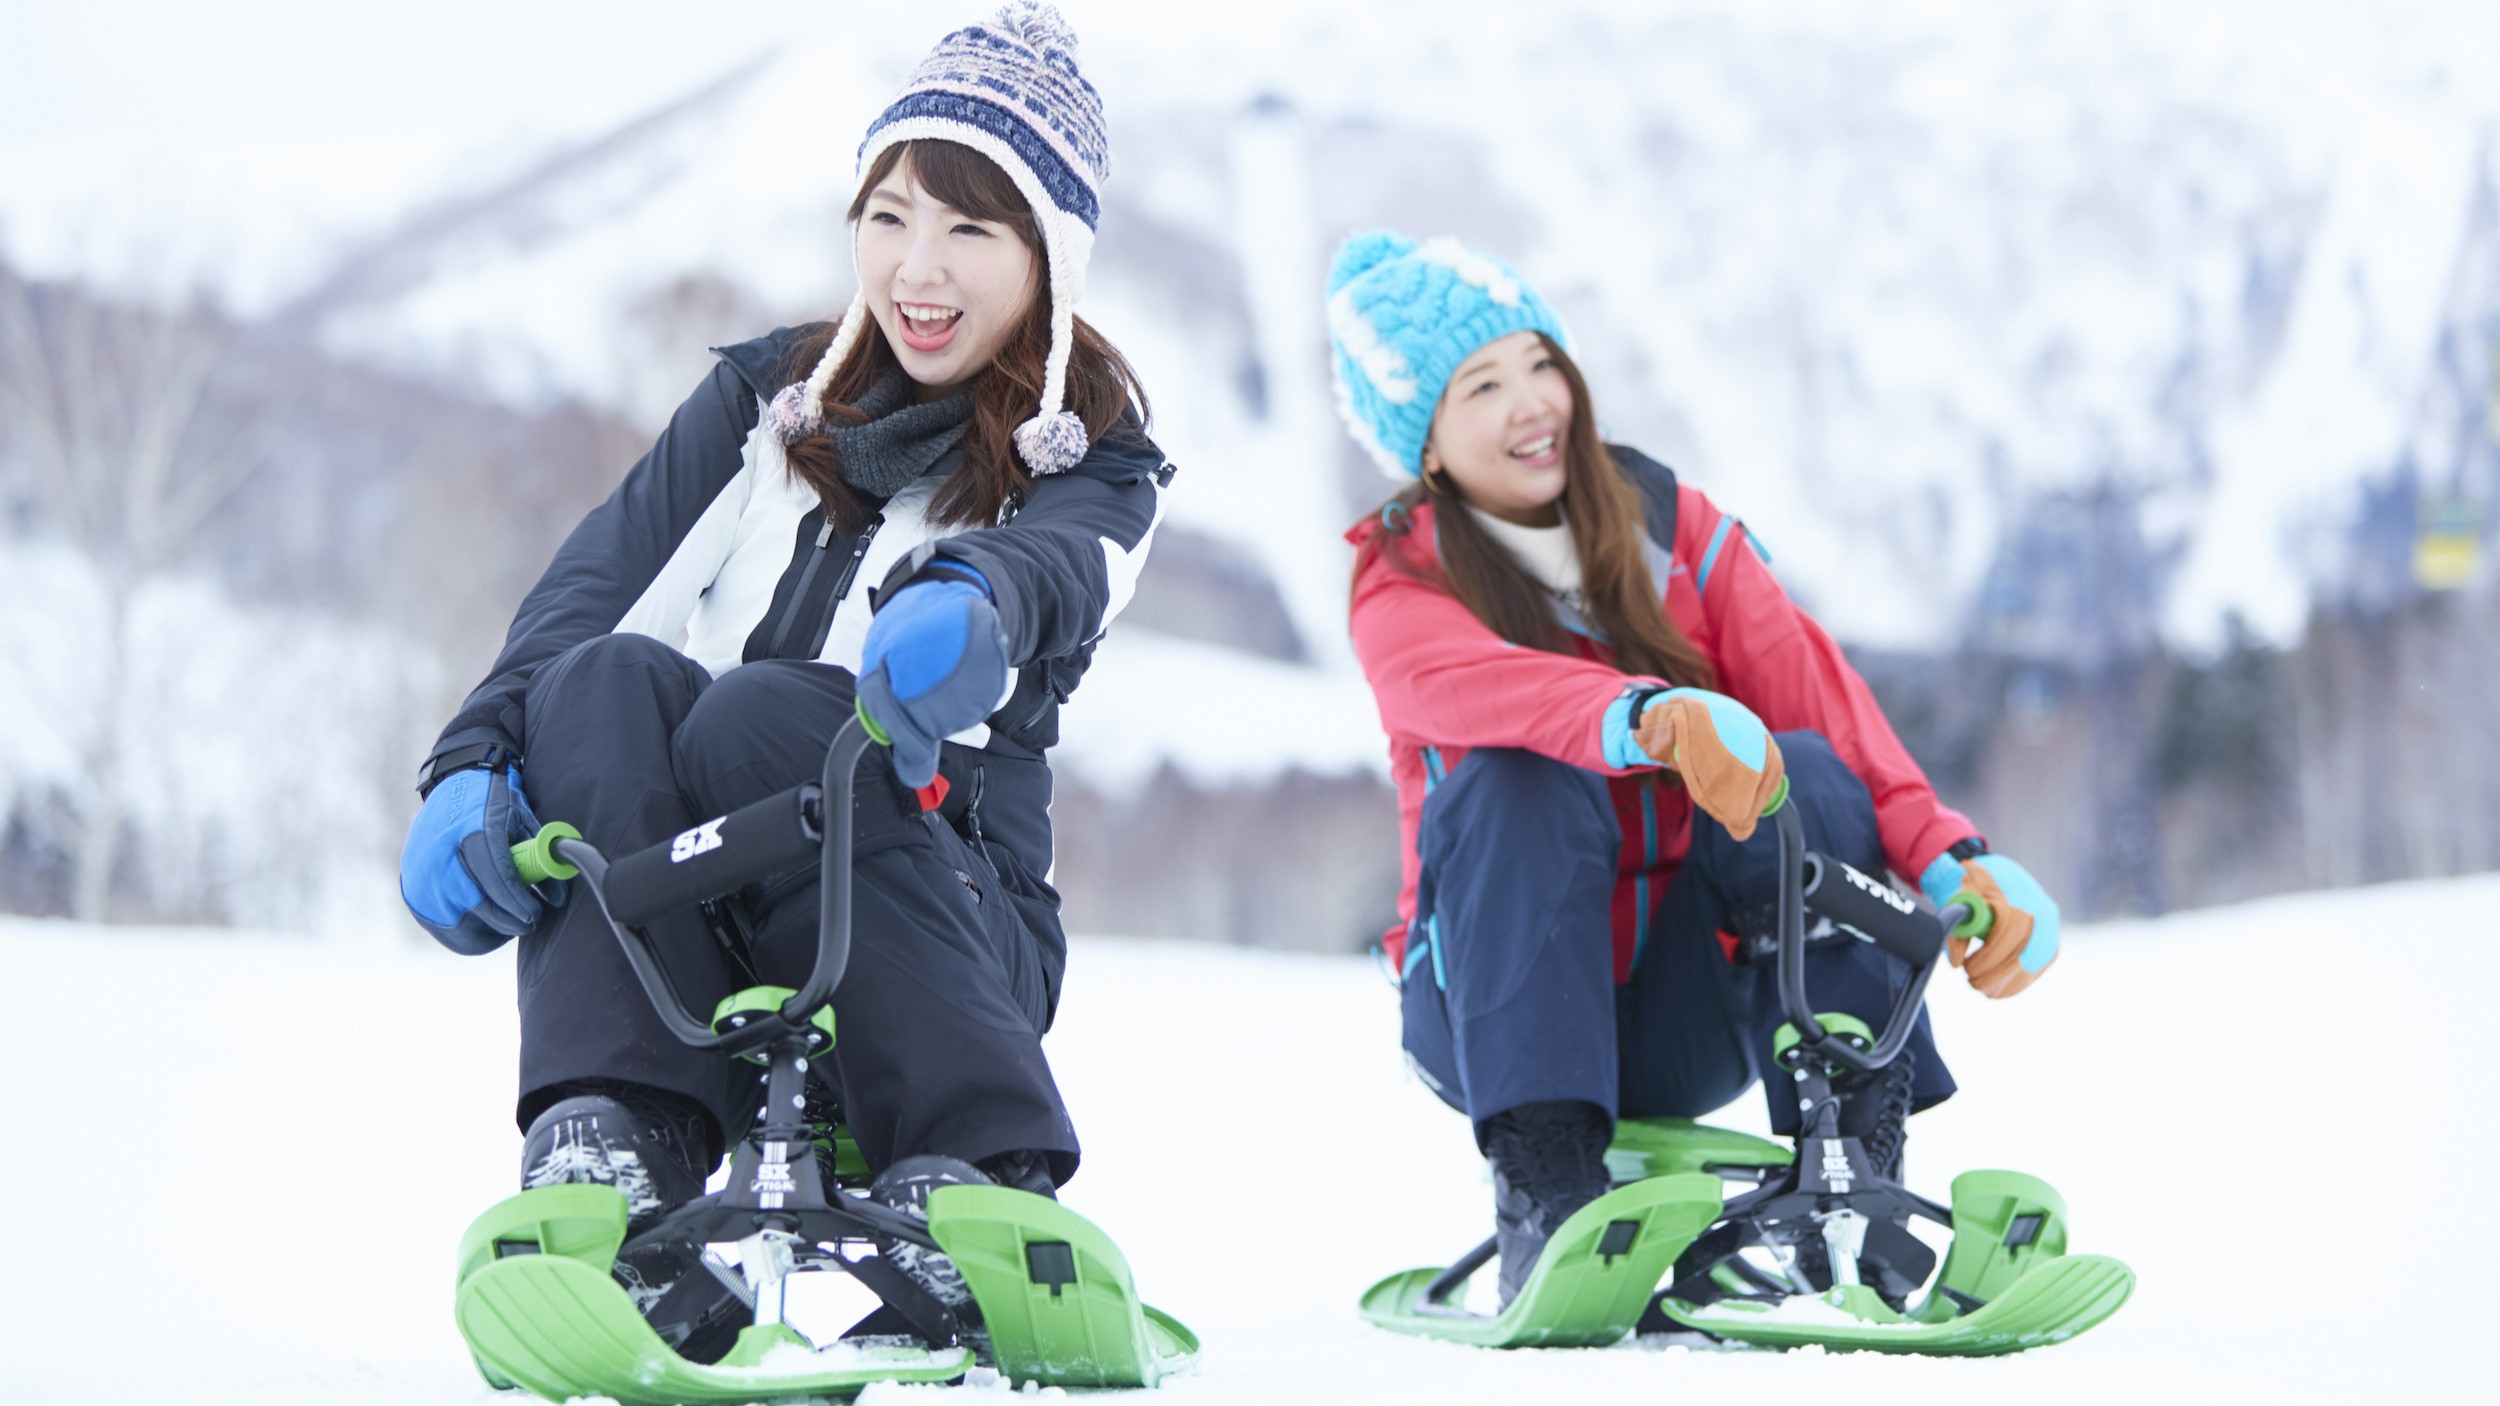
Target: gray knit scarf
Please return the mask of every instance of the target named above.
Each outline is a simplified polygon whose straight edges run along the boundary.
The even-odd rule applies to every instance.
[[[911,396],[916,383],[900,368],[888,370],[853,402],[852,408],[868,417],[866,424],[829,426],[826,432],[834,442],[844,481],[867,495],[888,499],[945,459],[961,442],[972,413],[973,393],[970,387],[942,401],[912,404]]]

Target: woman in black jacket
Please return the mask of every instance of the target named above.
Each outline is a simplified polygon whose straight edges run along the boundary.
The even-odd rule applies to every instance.
[[[1120,353],[1075,316],[1107,166],[1099,99],[1076,70],[1073,38],[1048,6],[1010,5],[994,22],[949,34],[868,133],[850,211],[860,292],[844,318],[732,346],[613,495],[577,527],[523,603],[501,655],[435,744],[402,866],[403,895],[420,921],[455,950],[482,951],[518,936],[525,1186],[596,1180],[624,1190],[637,1226],[694,1196],[752,1110],[753,1074],[678,1042],[658,1020],[595,906],[523,886],[506,849],[545,816],[570,822],[611,856],[642,848],[817,775],[829,739],[857,711],[880,736],[858,779],[853,954],[834,1000],[840,1043],[818,1070],[823,1111],[848,1126],[889,1204],[918,1206],[937,1183],[988,1180],[1047,1194],[1076,1170],[1079,1146],[1042,1051],[1066,957],[1051,867],[1049,748],[1065,701],[1143,565],[1170,470],[1142,430],[1145,397]],[[746,941],[724,940],[691,911],[652,929],[679,989],[697,1010],[756,981],[796,985],[814,951],[819,885],[811,867],[741,896]],[[730,1344],[744,1312],[682,1246],[616,1268],[662,1336],[691,1360],[712,1361]],[[894,1257],[951,1304],[963,1302],[962,1282],[942,1257],[897,1245]]]

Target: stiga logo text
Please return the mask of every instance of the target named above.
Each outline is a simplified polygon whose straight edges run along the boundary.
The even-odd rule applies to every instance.
[[[681,863],[722,846],[723,841],[719,833],[719,827],[727,817],[719,817],[676,836],[671,847],[670,857],[672,863]]]
[[[1844,864],[1840,866],[1844,878],[1854,886],[1885,903],[1896,911],[1906,915],[1916,912],[1913,902],[1887,885]]]

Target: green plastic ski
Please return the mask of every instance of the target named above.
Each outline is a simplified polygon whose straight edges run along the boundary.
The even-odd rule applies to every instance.
[[[1722,1183],[1716,1176],[1690,1172],[1652,1178],[1613,1190],[1575,1213],[1555,1232],[1521,1291],[1499,1315],[1488,1316],[1427,1302],[1427,1289],[1443,1270],[1423,1267],[1383,1279],[1363,1295],[1361,1310],[1367,1320],[1389,1330],[1489,1347],[1602,1346],[1622,1339],[1638,1321],[1660,1281],[1686,1247],[1718,1218],[1722,1207]]]
[[[876,1382],[941,1383],[961,1376],[973,1364],[968,1350],[958,1347],[940,1351],[839,1343],[821,1351],[787,1326],[749,1326],[723,1361],[711,1367],[687,1362],[654,1334],[610,1271],[626,1232],[627,1201],[614,1187],[584,1184],[540,1188],[506,1199],[478,1219],[463,1238],[455,1313],[458,1326],[490,1381],[524,1387],[552,1401],[607,1396],[626,1406],[678,1406],[682,1403],[731,1403],[773,1398],[849,1396]]]
[[[999,1370],[1012,1379],[1060,1386],[1145,1387],[1189,1365],[1200,1351],[1197,1337],[1180,1322],[1138,1300],[1125,1258],[1106,1234],[1075,1212],[1048,1198],[1004,1187],[948,1186],[933,1190],[928,1203],[929,1230],[964,1276],[982,1312]]]
[[[1904,1316],[1865,1286],[1846,1286],[1773,1304],[1730,1299],[1699,1307],[1661,1296],[1657,1307],[1671,1321],[1726,1339],[1774,1347],[1817,1345],[1840,1350],[1970,1356],[1998,1355],[2066,1341],[2116,1313],[2133,1291],[2134,1273],[2120,1261],[2099,1255],[2069,1256],[2064,1199],[2043,1180],[2013,1171],[1966,1172],[1952,1183],[1953,1240],[1934,1290]]]
[[[970,1351],[837,1343],[821,1350],[785,1325],[749,1327],[723,1362],[710,1367],[684,1361],[653,1333],[610,1272],[627,1227],[626,1199],[611,1186],[565,1185],[524,1192],[494,1206],[471,1226],[461,1245],[455,1318],[483,1373],[497,1386],[518,1385],[554,1401],[607,1395],[625,1406],[650,1406],[849,1396],[877,1382],[927,1383],[954,1380],[974,1365]],[[982,1309],[1001,1371],[1015,1380],[1084,1387],[1149,1387],[1194,1360],[1200,1343],[1179,1321],[1138,1301],[1125,1260],[1109,1237],[1078,1214],[1046,1198],[999,1187],[946,1187],[932,1194],[931,1233],[957,1262]]]
[[[1789,1147],[1753,1135],[1678,1117],[1619,1118],[1605,1161],[1611,1178],[1617,1184],[1682,1172],[1746,1171],[1783,1168],[1795,1159]]]
[[[2081,1255],[2055,1259],[2019,1279],[2002,1295],[1967,1313],[1938,1322],[1922,1322],[1894,1313],[1870,1288],[1851,1286],[1777,1305],[1728,1300],[1696,1310],[1673,1299],[1660,1299],[1659,1308],[1674,1322],[1731,1340],[1776,1347],[1818,1345],[1830,1349],[1949,1356],[1993,1356],[2063,1342],[2101,1322],[2122,1306],[2132,1291],[2134,1276],[2125,1264],[2105,1256]]]

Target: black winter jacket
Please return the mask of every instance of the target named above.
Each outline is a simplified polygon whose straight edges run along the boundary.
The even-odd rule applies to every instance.
[[[1046,900],[1055,939],[1057,897],[1040,881],[1051,865],[1050,774],[1042,755],[1058,738],[1058,712],[1086,672],[1096,644],[1130,596],[1149,549],[1173,469],[1145,434],[1127,425],[1103,437],[1074,469],[1035,480],[1000,525],[967,531],[930,525],[920,515],[941,476],[932,474],[884,505],[878,517],[856,532],[829,531],[814,493],[792,478],[761,411],[786,383],[791,349],[819,327],[799,326],[714,351],[721,360],[611,496],[575,528],[521,604],[500,656],[439,737],[426,762],[490,741],[519,752],[524,692],[535,668],[583,641],[618,630],[645,633],[680,647],[714,674],[764,658],[814,659],[855,671],[874,597],[938,555],[978,568],[992,589],[1018,677],[1012,694],[983,728],[959,736],[942,750],[951,814],[977,804],[979,830],[1012,853],[1029,899]]]

